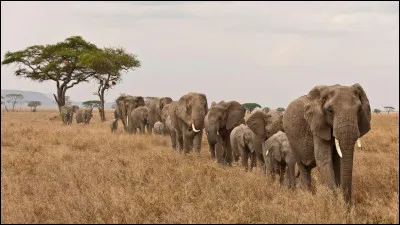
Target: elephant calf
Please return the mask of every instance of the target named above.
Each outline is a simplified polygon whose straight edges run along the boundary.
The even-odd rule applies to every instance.
[[[275,173],[280,175],[280,183],[284,182],[283,181],[283,177],[286,171],[287,166],[286,183],[290,189],[295,187],[295,171],[296,157],[290,145],[287,137],[285,133],[281,131],[279,131],[273,135],[264,142],[262,144],[263,154],[264,160],[269,171],[272,177],[275,177]]]
[[[112,132],[116,132],[116,131],[118,127],[118,119],[112,119],[110,122],[111,133]]]
[[[149,116],[149,111],[148,107],[144,106],[139,106],[141,107],[136,108],[133,110],[132,111],[129,118],[127,119],[129,120],[128,125],[129,123],[128,131],[129,133],[133,133],[135,134],[137,129],[139,129],[141,134],[144,134],[146,123],[147,125],[148,114]]]
[[[94,108],[89,108],[91,109],[79,109],[76,113],[76,121],[79,125],[79,123],[89,124],[91,119],[93,115],[92,113],[93,109]]]
[[[159,121],[157,121],[154,125],[154,130],[155,134],[161,135],[165,136],[167,134],[166,129],[163,123]]]
[[[234,160],[237,161],[240,155],[242,160],[242,165],[244,166],[246,171],[248,170],[248,159],[250,155],[251,163],[250,172],[256,165],[256,155],[255,146],[253,142],[255,135],[250,128],[243,124],[239,124],[241,125],[235,127],[232,131],[230,135],[230,141],[232,148]]]

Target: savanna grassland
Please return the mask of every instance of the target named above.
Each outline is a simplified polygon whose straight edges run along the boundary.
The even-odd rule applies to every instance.
[[[354,160],[352,206],[348,213],[341,197],[337,198],[320,183],[317,169],[313,169],[313,182],[317,191],[315,195],[309,192],[298,189],[291,191],[279,186],[278,179],[274,181],[270,178],[261,176],[259,167],[252,172],[246,172],[236,164],[231,167],[221,167],[211,160],[207,142],[204,135],[201,154],[191,153],[185,157],[177,152],[172,150],[169,137],[138,135],[128,135],[122,132],[122,123],[119,122],[118,133],[111,134],[108,122],[101,123],[96,109],[90,125],[76,124],[75,117],[72,126],[65,126],[57,117],[57,112],[41,111],[35,112],[1,112],[1,223],[399,223],[399,153],[398,114],[390,114],[372,115],[372,130],[362,138],[362,150],[356,147]],[[109,120],[113,117],[110,110],[106,115]]]

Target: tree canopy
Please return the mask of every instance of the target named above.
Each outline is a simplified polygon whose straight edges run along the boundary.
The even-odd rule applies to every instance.
[[[7,103],[10,103],[12,106],[12,110],[13,112],[16,104],[21,104],[23,99],[24,99],[24,96],[21,94],[8,94],[6,95]]]
[[[284,112],[286,110],[282,107],[278,107],[276,110],[279,112]]]
[[[379,109],[374,109],[374,112],[377,114],[381,113],[381,110]]]
[[[99,100],[88,100],[90,101],[86,101],[82,103],[83,106],[89,108],[93,108],[97,107],[97,108],[101,107],[100,102]]]
[[[395,108],[391,106],[385,106],[384,108],[387,112],[388,113],[394,111]]]
[[[28,105],[26,106],[31,107],[31,111],[33,112],[37,112],[36,111],[37,106],[40,106],[41,104],[41,103],[40,101],[28,101]]]
[[[82,82],[86,82],[95,74],[82,61],[86,58],[88,54],[93,54],[98,51],[96,45],[89,43],[80,36],[73,36],[55,44],[41,45],[36,45],[30,46],[23,50],[12,52],[6,52],[1,65],[16,64],[19,68],[14,72],[15,76],[26,78],[36,81],[41,82],[49,80],[56,82],[57,90],[57,95],[54,96],[59,108],[65,104],[65,94],[67,89],[71,88],[77,84]]]
[[[241,105],[245,108],[245,109],[250,111],[250,114],[255,108],[259,107],[260,109],[261,107],[259,104],[255,103],[245,103]]]

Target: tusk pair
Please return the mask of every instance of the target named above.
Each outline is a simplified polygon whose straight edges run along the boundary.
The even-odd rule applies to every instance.
[[[193,123],[192,124],[192,130],[197,133],[201,131],[200,130],[196,130],[196,129]]]
[[[335,138],[335,144],[337,152],[340,157],[342,157],[342,153],[340,147],[339,141]],[[357,139],[357,144],[359,148],[361,148],[361,144],[360,139]]]

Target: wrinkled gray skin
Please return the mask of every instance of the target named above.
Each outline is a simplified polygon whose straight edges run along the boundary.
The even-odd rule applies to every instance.
[[[125,131],[128,132],[129,120],[128,115],[130,115],[132,111],[136,108],[141,106],[145,106],[145,103],[143,97],[139,96],[121,95],[116,100],[116,109],[118,117],[122,121],[124,128]]]
[[[161,121],[161,113],[163,108],[167,105],[173,101],[170,97],[164,97],[160,98],[156,97],[146,97],[145,104],[149,109],[149,115],[148,119],[147,130],[148,134],[152,134],[152,130],[154,126],[157,121]]]
[[[177,132],[179,147],[180,151],[187,153],[191,151],[193,147],[195,151],[199,152],[201,148],[201,142],[202,132],[204,124],[204,118],[208,110],[207,99],[204,94],[191,92],[183,96],[177,101],[175,101],[169,104],[169,113],[173,126]]]
[[[279,131],[283,131],[283,123],[282,125],[283,116],[275,110],[271,110],[267,113],[263,112],[264,111],[259,111],[252,113],[246,121],[246,125],[253,131],[255,135],[253,141],[255,148],[257,159],[261,167],[263,175],[266,175],[266,168],[262,150],[262,143],[270,137]]]
[[[230,135],[230,140],[235,161],[240,156],[241,156],[243,168],[244,167],[247,173],[248,170],[248,158],[250,157],[251,161],[250,172],[256,165],[256,154],[255,147],[253,141],[254,136],[255,136],[254,132],[244,124],[240,124],[240,125],[235,127],[232,131]]]
[[[87,108],[83,109],[79,109],[76,114],[76,121],[79,125],[79,123],[89,124],[91,119],[93,115],[92,113],[93,109],[94,108]]]
[[[137,108],[136,108],[133,110],[132,111],[129,118],[129,122],[128,131],[130,134],[132,133],[136,134],[137,129],[139,129],[140,133],[143,134],[144,134],[145,130],[145,127],[147,124],[149,109],[145,106],[141,106]]]
[[[279,130],[277,133],[273,135],[264,142],[262,143],[263,155],[267,168],[271,176],[274,178],[276,173],[280,175],[280,182],[282,185],[285,173],[286,173],[286,184],[289,188],[293,189],[295,186],[295,174],[296,156],[291,147],[285,133]]]
[[[118,127],[118,119],[112,119],[110,122],[111,133],[112,132],[116,132],[116,131]]]
[[[159,121],[157,121],[154,125],[154,133],[158,135],[163,135],[163,136],[167,135],[167,132],[165,127],[163,123]]]
[[[73,118],[73,114],[77,112],[78,109],[79,111],[79,106],[73,105],[71,106],[62,106],[61,109],[61,114],[63,123],[67,125],[71,125],[72,123]]]
[[[223,164],[231,165],[233,158],[232,149],[230,139],[230,134],[234,127],[238,126],[244,122],[245,110],[239,102],[235,101],[230,101],[228,102],[222,101],[217,104],[211,107],[208,113],[206,121],[207,133],[206,133],[209,145],[210,145],[211,157],[216,158],[218,163]],[[222,145],[222,148],[216,148],[217,143],[218,144]]]
[[[163,109],[161,115],[161,120],[165,127],[167,132],[169,135],[171,139],[171,145],[174,150],[176,150],[178,141],[177,138],[177,132],[175,128],[173,127],[171,118],[169,114],[170,110],[169,109],[170,105],[166,105]]]
[[[330,189],[335,190],[339,187],[341,187],[345,202],[349,203],[351,199],[354,147],[356,140],[369,132],[370,128],[371,113],[369,101],[363,89],[360,84],[357,83],[351,86],[344,86],[338,85],[328,86],[322,85],[316,86],[307,94],[291,102],[285,111],[283,120],[283,124],[287,137],[292,148],[298,157],[298,165],[300,172],[300,182],[301,186],[311,189],[311,169],[317,166],[322,176],[322,180]],[[335,145],[335,139],[338,140],[342,156],[341,158]]]

